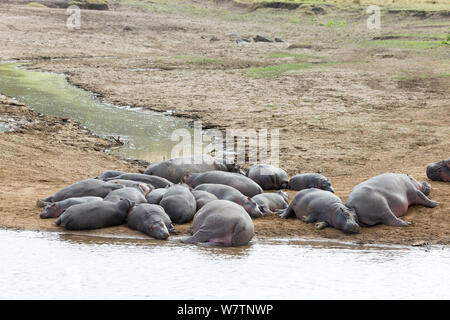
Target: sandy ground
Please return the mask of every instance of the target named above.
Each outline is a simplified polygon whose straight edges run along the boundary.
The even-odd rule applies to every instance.
[[[450,29],[446,12],[428,12],[425,17],[410,12],[382,13],[382,30],[366,29],[365,7],[340,7],[320,6],[324,12],[311,13],[311,7],[294,10],[266,9],[250,10],[227,1],[186,1],[122,1],[112,3],[109,11],[81,11],[81,30],[69,31],[65,25],[67,15],[64,9],[31,8],[15,3],[0,4],[0,60],[32,59],[32,68],[68,73],[73,84],[95,92],[107,101],[163,111],[172,110],[178,115],[201,120],[204,126],[220,128],[280,128],[280,166],[292,175],[303,172],[320,172],[329,177],[338,195],[345,201],[352,188],[361,181],[384,172],[409,173],[419,180],[426,180],[425,169],[427,164],[449,157],[450,150],[449,112],[450,104],[450,48],[440,44]],[[64,186],[108,169],[140,169],[100,152],[107,142],[90,136],[75,124],[48,117],[38,117],[25,107],[13,105],[3,98],[1,110],[17,117],[37,119],[19,132],[0,134],[0,182],[0,226],[54,231],[53,222],[38,219],[39,209],[34,207],[37,198],[50,194]],[[349,236],[332,229],[318,230],[295,219],[282,220],[275,216],[255,220],[256,236],[261,237],[300,236],[371,242],[400,243],[450,243],[450,184],[431,182],[433,189],[430,197],[442,203],[438,208],[411,207],[404,219],[414,224],[405,228],[379,226],[362,229],[361,234]],[[249,37],[259,34],[282,38],[285,43],[236,43],[235,35]],[[123,226],[92,233],[135,234]],[[176,227],[181,234],[189,232],[189,224]],[[219,41],[209,41],[214,35]],[[434,45],[430,50],[422,45]]]

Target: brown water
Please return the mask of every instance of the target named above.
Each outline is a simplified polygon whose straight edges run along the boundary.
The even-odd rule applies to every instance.
[[[182,244],[175,238],[168,241],[123,238],[117,239],[22,231],[0,230],[0,298],[19,299],[243,299],[450,299],[450,276],[448,270],[450,263],[450,249],[446,247],[415,248],[396,246],[365,246],[325,241],[297,240],[268,240],[254,239],[249,246],[238,248],[221,248]]]

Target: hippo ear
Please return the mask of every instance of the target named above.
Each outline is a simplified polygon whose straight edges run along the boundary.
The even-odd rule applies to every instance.
[[[450,160],[444,160],[443,162],[444,166],[447,166],[450,170]]]

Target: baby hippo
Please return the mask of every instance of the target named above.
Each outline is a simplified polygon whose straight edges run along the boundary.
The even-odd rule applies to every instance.
[[[193,194],[196,200],[197,207],[197,211],[201,209],[205,204],[218,199],[215,195],[209,192],[200,190],[192,190],[192,194]]]
[[[154,238],[163,240],[168,238],[170,233],[175,233],[172,223],[169,217],[161,206],[153,204],[141,204],[132,208],[128,216],[127,221],[129,227],[136,230],[140,231]]]
[[[40,218],[57,218],[66,210],[70,207],[74,205],[95,201],[103,201],[103,199],[99,197],[80,197],[76,198],[69,198],[65,200],[48,204],[40,215]]]
[[[431,164],[427,167],[427,177],[434,181],[439,181],[450,182],[450,158]]]
[[[315,188],[325,190],[334,193],[334,191],[329,180],[324,176],[320,174],[316,173],[306,173],[304,174],[300,174],[295,176],[290,179],[288,184],[288,188],[292,190],[297,190],[299,191],[305,189],[311,188]]]
[[[320,229],[331,226],[346,233],[359,233],[359,226],[357,222],[355,211],[345,206],[339,197],[330,192],[314,188],[304,189],[296,194],[286,210],[279,217],[286,218],[294,214],[300,219],[307,223],[317,222],[316,227]]]
[[[123,199],[129,199],[137,204],[146,203],[146,195],[150,192],[150,188],[146,185],[137,183],[134,187],[124,187],[124,188],[112,191],[103,199],[106,201],[117,202]]]
[[[355,210],[360,224],[369,226],[381,223],[390,226],[408,226],[410,223],[398,218],[406,213],[410,205],[417,204],[433,208],[440,204],[426,197],[430,193],[431,187],[427,182],[420,183],[411,176],[404,174],[385,173],[367,180],[354,187],[347,201],[346,205]]]
[[[68,230],[83,230],[104,228],[121,225],[125,220],[130,210],[135,204],[127,199],[125,199],[118,202],[100,201],[96,201],[84,203],[72,206],[65,211],[56,221],[56,224],[61,226]]]
[[[183,240],[184,243],[197,243],[199,242],[225,246],[239,246],[246,245],[252,238],[254,234],[254,225],[252,220],[243,208],[235,203],[227,200],[214,200],[204,205],[196,214],[192,226],[192,236]]]
[[[245,175],[250,178],[263,188],[263,190],[272,190],[285,189],[287,188],[289,179],[287,173],[283,170],[274,166],[265,164],[258,164],[249,168]]]
[[[251,198],[258,204],[258,205],[263,213],[267,214],[271,214],[275,212],[282,211],[288,207],[288,194],[282,191],[278,191],[274,193],[267,193],[259,194]]]

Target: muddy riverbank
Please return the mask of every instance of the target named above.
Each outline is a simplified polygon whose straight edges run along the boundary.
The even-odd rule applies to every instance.
[[[81,30],[70,31],[65,27],[66,11],[59,9],[34,8],[12,4],[0,4],[0,60],[29,59],[34,63],[27,68],[68,74],[70,82],[82,88],[98,93],[100,97],[114,104],[140,107],[161,111],[173,110],[176,114],[202,120],[204,125],[222,128],[280,128],[280,166],[292,174],[314,171],[321,172],[330,178],[339,196],[345,201],[353,186],[366,179],[385,172],[409,173],[419,180],[425,180],[425,165],[450,156],[450,136],[448,123],[450,71],[448,46],[443,43],[449,27],[447,18],[436,14],[426,18],[403,14],[383,14],[383,29],[375,33],[365,28],[366,18],[351,10],[331,10],[326,7],[324,13],[312,15],[301,10],[260,9],[253,12],[222,2],[206,1],[201,5],[195,2],[164,1],[156,3],[132,2],[111,7],[109,11],[82,11]],[[19,121],[32,121],[14,132],[0,133],[0,226],[36,230],[56,230],[53,221],[39,219],[39,209],[35,208],[36,199],[50,194],[64,186],[109,169],[137,171],[141,169],[102,152],[110,142],[91,136],[77,124],[52,117],[41,117],[26,107],[2,97],[0,117],[15,117]],[[436,208],[412,207],[404,218],[414,224],[406,228],[378,227],[363,228],[359,235],[347,236],[334,229],[317,230],[295,219],[287,221],[272,217],[255,220],[257,237],[319,237],[368,243],[375,242],[411,244],[418,242],[450,244],[450,184],[432,182],[431,198],[443,204]],[[236,34],[243,38],[261,34],[283,38],[284,43],[236,43]],[[91,232],[110,234],[134,234],[124,227]],[[181,235],[188,233],[189,225],[176,226]],[[213,36],[220,40],[210,41]]]

